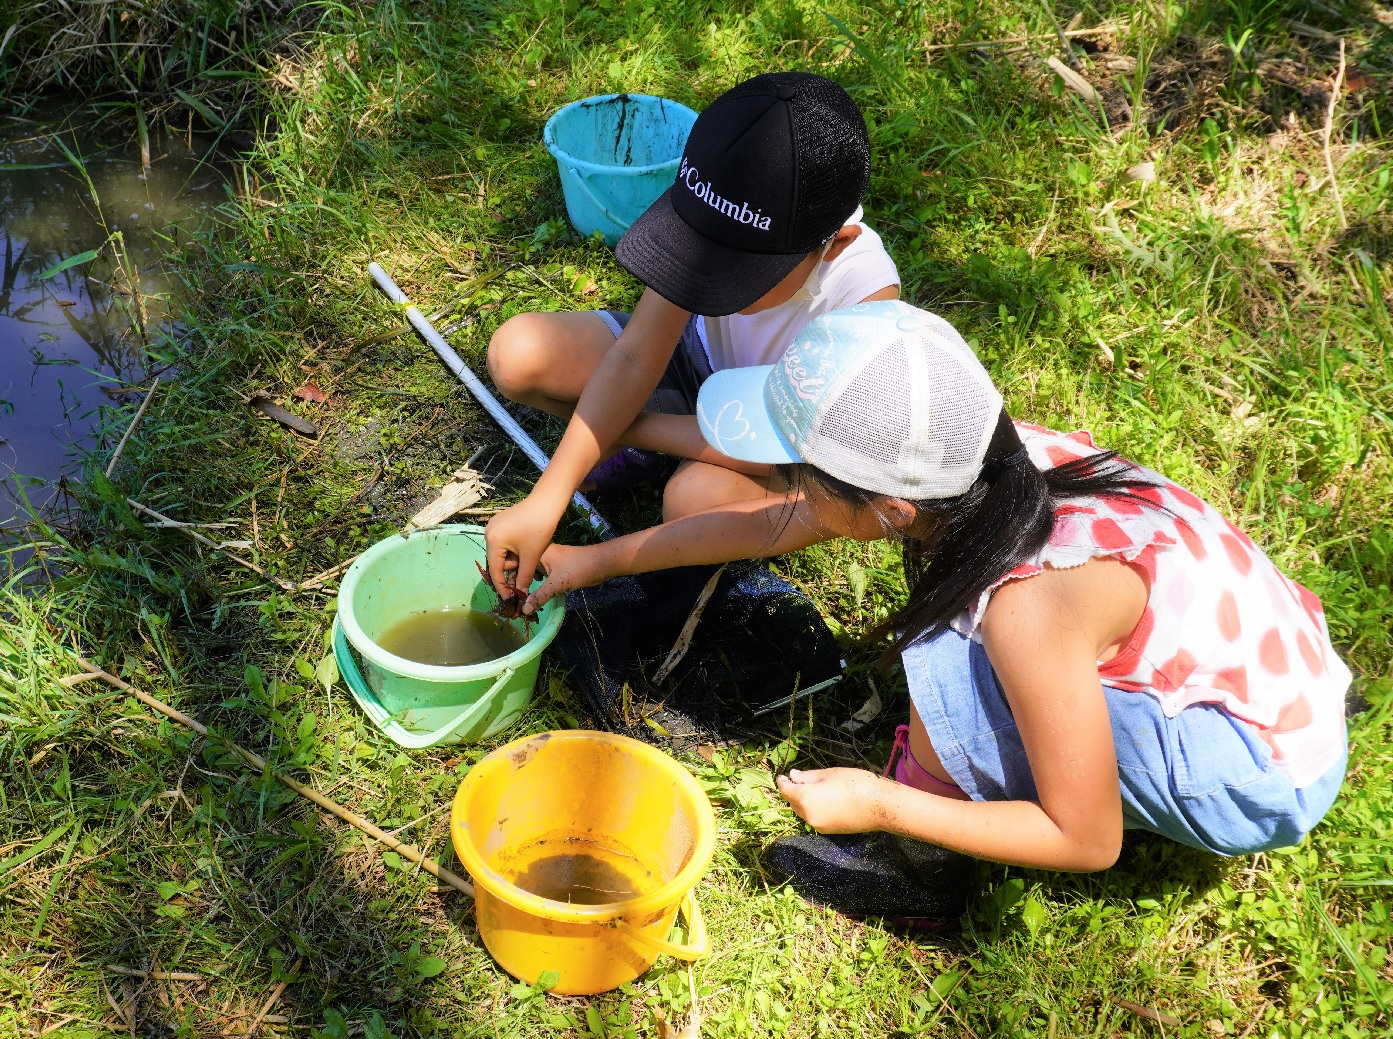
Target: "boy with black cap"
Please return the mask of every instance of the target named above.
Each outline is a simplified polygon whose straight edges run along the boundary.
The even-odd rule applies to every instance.
[[[869,179],[869,142],[864,119],[842,87],[819,75],[789,72],[760,75],[725,92],[701,113],[691,131],[675,183],[624,233],[615,252],[620,263],[647,286],[631,316],[611,311],[517,315],[500,327],[491,341],[488,362],[493,381],[507,397],[571,420],[551,463],[527,499],[495,516],[488,526],[488,564],[496,586],[511,584],[504,572],[516,568],[516,586],[526,589],[575,489],[587,480],[603,489],[627,485],[662,467],[654,451],[686,459],[664,489],[664,519],[784,491],[771,467],[737,462],[709,448],[695,419],[697,391],[711,371],[772,363],[812,318],[859,302],[897,298],[899,277],[878,236],[861,222],[860,203]]]

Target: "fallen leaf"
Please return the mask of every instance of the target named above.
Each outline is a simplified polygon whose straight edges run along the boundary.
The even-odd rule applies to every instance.
[[[1350,68],[1347,73],[1343,86],[1344,93],[1352,93],[1368,86],[1371,81],[1370,77],[1361,70]]]
[[[589,295],[595,293],[599,287],[593,279],[587,281],[580,290],[581,295]]]
[[[1100,99],[1096,90],[1087,79],[1074,70],[1070,68],[1057,58],[1052,56],[1046,59],[1047,66],[1056,73],[1068,88],[1086,100],[1092,103],[1097,103]]]
[[[316,384],[310,381],[307,381],[293,392],[292,396],[297,399],[305,400],[316,403],[325,403],[329,398],[318,388]]]
[[[1124,175],[1124,181],[1147,183],[1157,181],[1155,162],[1147,161],[1135,165],[1129,168]]]
[[[279,405],[265,393],[258,393],[249,398],[248,403],[254,408],[275,421],[305,436],[313,438],[319,436],[319,429],[314,423],[295,415]]]

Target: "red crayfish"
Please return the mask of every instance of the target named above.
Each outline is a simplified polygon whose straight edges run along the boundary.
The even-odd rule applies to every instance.
[[[522,619],[524,624],[524,637],[530,640],[530,627],[533,617],[523,613],[522,608],[527,596],[518,591],[515,585],[505,585],[503,589],[509,593],[506,597],[494,583],[488,571],[476,560],[475,565],[482,579],[494,594],[498,600],[491,612],[506,620]]]

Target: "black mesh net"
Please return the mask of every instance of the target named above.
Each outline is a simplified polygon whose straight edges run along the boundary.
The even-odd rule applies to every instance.
[[[761,717],[791,703],[793,698],[839,678],[843,665],[838,645],[812,601],[763,565],[744,562],[727,566],[703,608],[681,660],[659,681],[662,669],[716,567],[691,567],[612,579],[596,587],[568,592],[566,620],[551,649],[554,658],[569,670],[571,685],[583,694],[598,726],[680,751],[702,742],[721,743],[748,737]]]

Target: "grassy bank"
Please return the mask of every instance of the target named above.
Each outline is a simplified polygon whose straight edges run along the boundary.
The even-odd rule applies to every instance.
[[[873,648],[853,648],[850,679],[782,733],[691,768],[713,788],[721,841],[702,895],[716,953],[694,969],[706,1036],[1380,1036],[1393,1029],[1388,886],[1393,797],[1389,495],[1393,390],[1387,8],[1372,3],[1103,5],[1080,8],[1072,59],[1100,96],[1085,101],[1044,66],[1075,10],[1008,4],[883,5],[751,3],[439,3],[313,6],[300,33],[243,54],[246,126],[258,139],[222,235],[183,258],[188,320],[149,349],[174,367],[108,482],[96,456],[68,514],[33,530],[49,586],[8,588],[0,634],[0,1027],[11,1034],[232,1036],[252,1025],[282,1035],[652,1036],[689,1013],[688,976],[668,959],[624,991],[585,1001],[517,989],[479,946],[469,903],[235,759],[98,683],[57,684],[74,670],[70,645],[387,828],[450,861],[443,804],[483,747],[405,754],[373,734],[342,689],[317,683],[334,587],[288,595],[174,530],[152,530],[124,503],[127,495],[180,521],[237,524],[213,536],[249,541],[245,556],[292,583],[321,572],[391,531],[475,450],[502,503],[524,493],[534,474],[417,340],[365,277],[377,259],[427,311],[449,310],[455,348],[478,365],[492,329],[518,310],[627,307],[638,289],[603,246],[570,235],[540,126],[562,102],[616,88],[662,94],[697,108],[739,78],[776,66],[822,70],[852,89],[872,126],[875,167],[866,211],[900,265],[906,296],[954,321],[990,365],[1014,414],[1062,428],[1090,427],[1101,441],[1205,494],[1325,602],[1335,641],[1356,674],[1350,780],[1329,819],[1297,850],[1230,861],[1133,836],[1114,870],[1081,878],[991,866],[960,937],[918,940],[814,910],[765,882],[757,853],[797,821],[770,793],[768,761],[880,763],[903,704],[903,680],[876,678]],[[882,547],[834,544],[778,561],[853,641],[904,594],[895,559]],[[284,400],[309,381],[329,399],[289,403],[323,431],[307,441],[245,408],[243,396],[262,390]],[[583,713],[560,674],[549,674],[522,731],[572,724]],[[855,740],[836,728],[875,684],[890,707]],[[656,515],[651,493],[613,511],[631,525]],[[111,446],[134,414],[134,403],[111,417]],[[164,94],[175,127],[193,109]],[[561,429],[527,416],[544,445]]]

